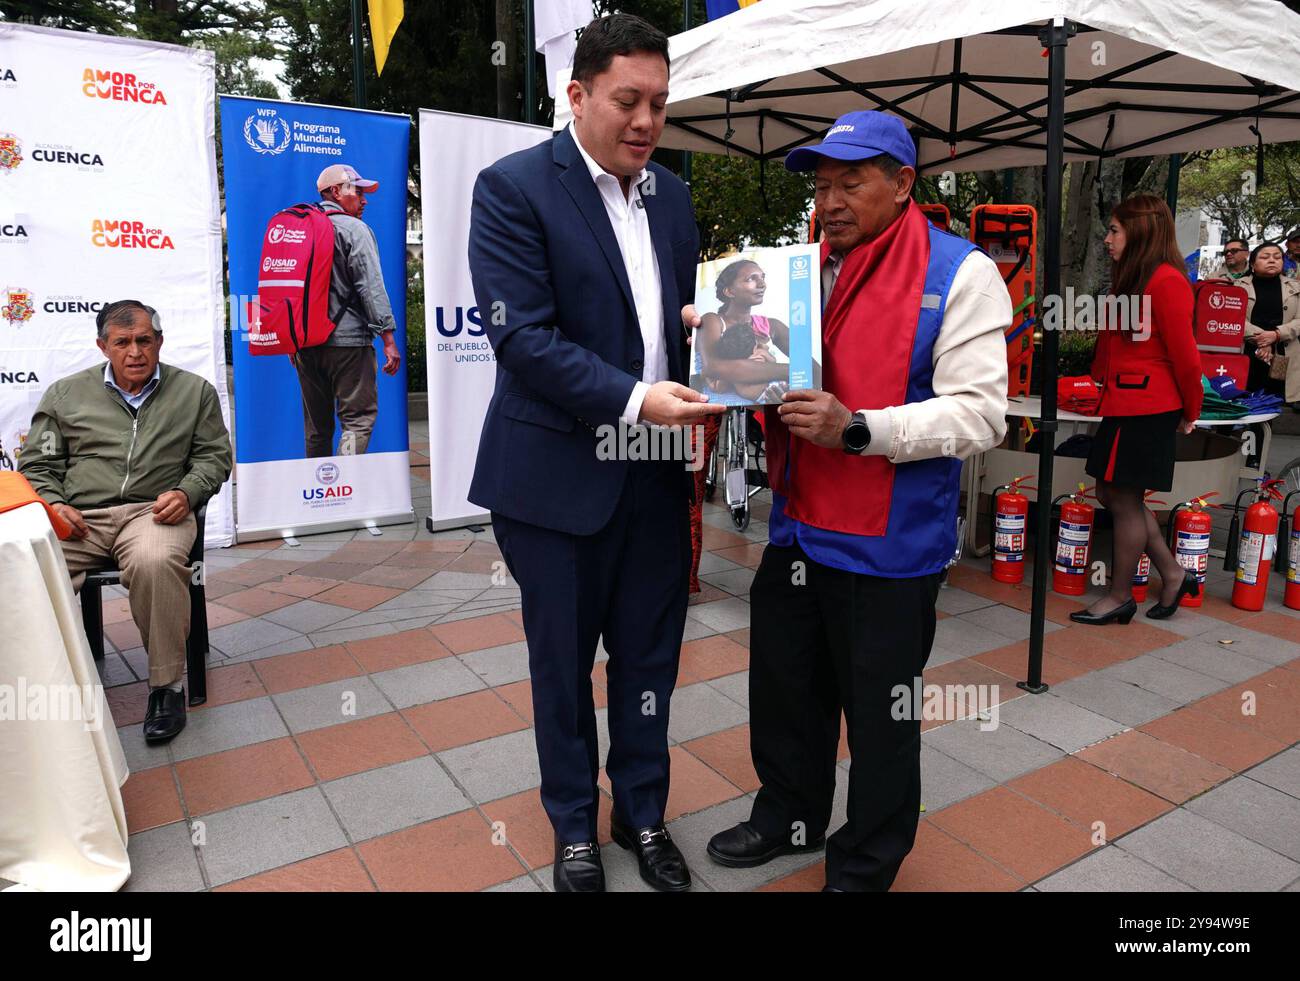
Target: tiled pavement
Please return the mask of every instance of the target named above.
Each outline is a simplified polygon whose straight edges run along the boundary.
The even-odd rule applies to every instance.
[[[143,651],[122,598],[107,602],[105,684],[133,774],[124,787],[133,869],[129,890],[549,890],[552,838],[538,799],[526,650],[515,588],[505,581],[490,531],[431,534],[410,524],[368,532],[306,536],[298,548],[261,542],[209,554],[208,589],[212,647],[208,705],[191,711],[188,728],[167,748],[146,748],[139,733],[146,700]],[[997,685],[997,727],[979,718],[923,723],[923,813],[916,846],[895,882],[897,890],[1300,890],[1300,617],[1271,598],[1265,612],[1247,615],[1227,604],[1227,576],[1216,572],[1201,613],[1185,611],[1158,627],[1140,617],[1127,627],[1088,628],[1069,624],[1072,601],[1052,596],[1043,670],[1051,692],[1033,697],[1019,690],[1027,652],[1029,590],[993,584],[980,561],[956,566],[940,598],[941,621],[925,681],[936,685]],[[722,508],[708,506],[702,593],[691,605],[670,726],[672,764],[669,827],[691,864],[698,890],[819,890],[825,878],[820,856],[786,857],[757,870],[724,870],[708,862],[703,849],[710,834],[746,817],[757,782],[748,754],[748,589],[767,529],[759,513],[746,533],[736,534]],[[644,889],[627,852],[604,850],[611,890]],[[418,513],[428,511],[427,467],[415,466],[411,475]],[[593,675],[604,754],[603,652]],[[843,746],[835,826],[842,818],[849,760]]]

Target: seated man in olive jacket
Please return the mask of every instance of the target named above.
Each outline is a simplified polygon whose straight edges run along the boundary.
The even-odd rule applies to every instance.
[[[196,534],[194,511],[215,494],[230,475],[232,453],[216,390],[200,376],[158,361],[163,338],[156,310],[132,299],[107,304],[97,317],[98,345],[109,361],[56,381],[41,397],[18,466],[36,490],[72,527],[72,537],[61,544],[75,589],[79,589],[88,570],[116,564],[148,656],[150,693],[144,731],[147,743],[171,740],[186,724],[182,681],[190,612],[188,556]]]

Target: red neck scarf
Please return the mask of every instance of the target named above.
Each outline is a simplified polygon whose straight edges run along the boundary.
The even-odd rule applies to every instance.
[[[930,254],[928,222],[915,203],[909,202],[900,216],[877,237],[856,247],[845,258],[822,317],[823,386],[851,411],[883,408],[905,403],[910,375],[912,351]],[[793,437],[777,417],[775,407],[769,407],[765,428],[768,439],[769,478],[774,489],[787,497],[786,513],[797,520],[827,530],[867,536],[886,534],[895,466],[881,455],[856,457]],[[832,250],[824,241],[821,252],[823,265]]]

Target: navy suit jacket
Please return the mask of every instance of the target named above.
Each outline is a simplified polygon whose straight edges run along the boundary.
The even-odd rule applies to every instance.
[[[473,193],[468,253],[475,298],[497,363],[495,389],[484,421],[469,499],[475,504],[515,519],[566,533],[584,535],[598,532],[612,516],[626,477],[627,461],[597,459],[598,426],[617,425],[642,370],[643,343],[623,260],[603,200],[568,128],[546,142],[503,158],[479,173]],[[667,169],[650,162],[654,193],[643,195],[661,281],[665,344],[670,379],[685,384],[688,378],[688,346],[680,308],[692,300],[699,239],[687,187]],[[683,494],[690,494],[691,475],[683,468]]]

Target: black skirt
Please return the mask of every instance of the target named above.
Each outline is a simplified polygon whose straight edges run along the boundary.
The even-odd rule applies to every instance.
[[[1181,409],[1156,414],[1128,416],[1110,416],[1103,418],[1093,438],[1093,443],[1084,471],[1096,479],[1147,490],[1166,491],[1172,489],[1175,459],[1175,438],[1178,425],[1182,418]]]

